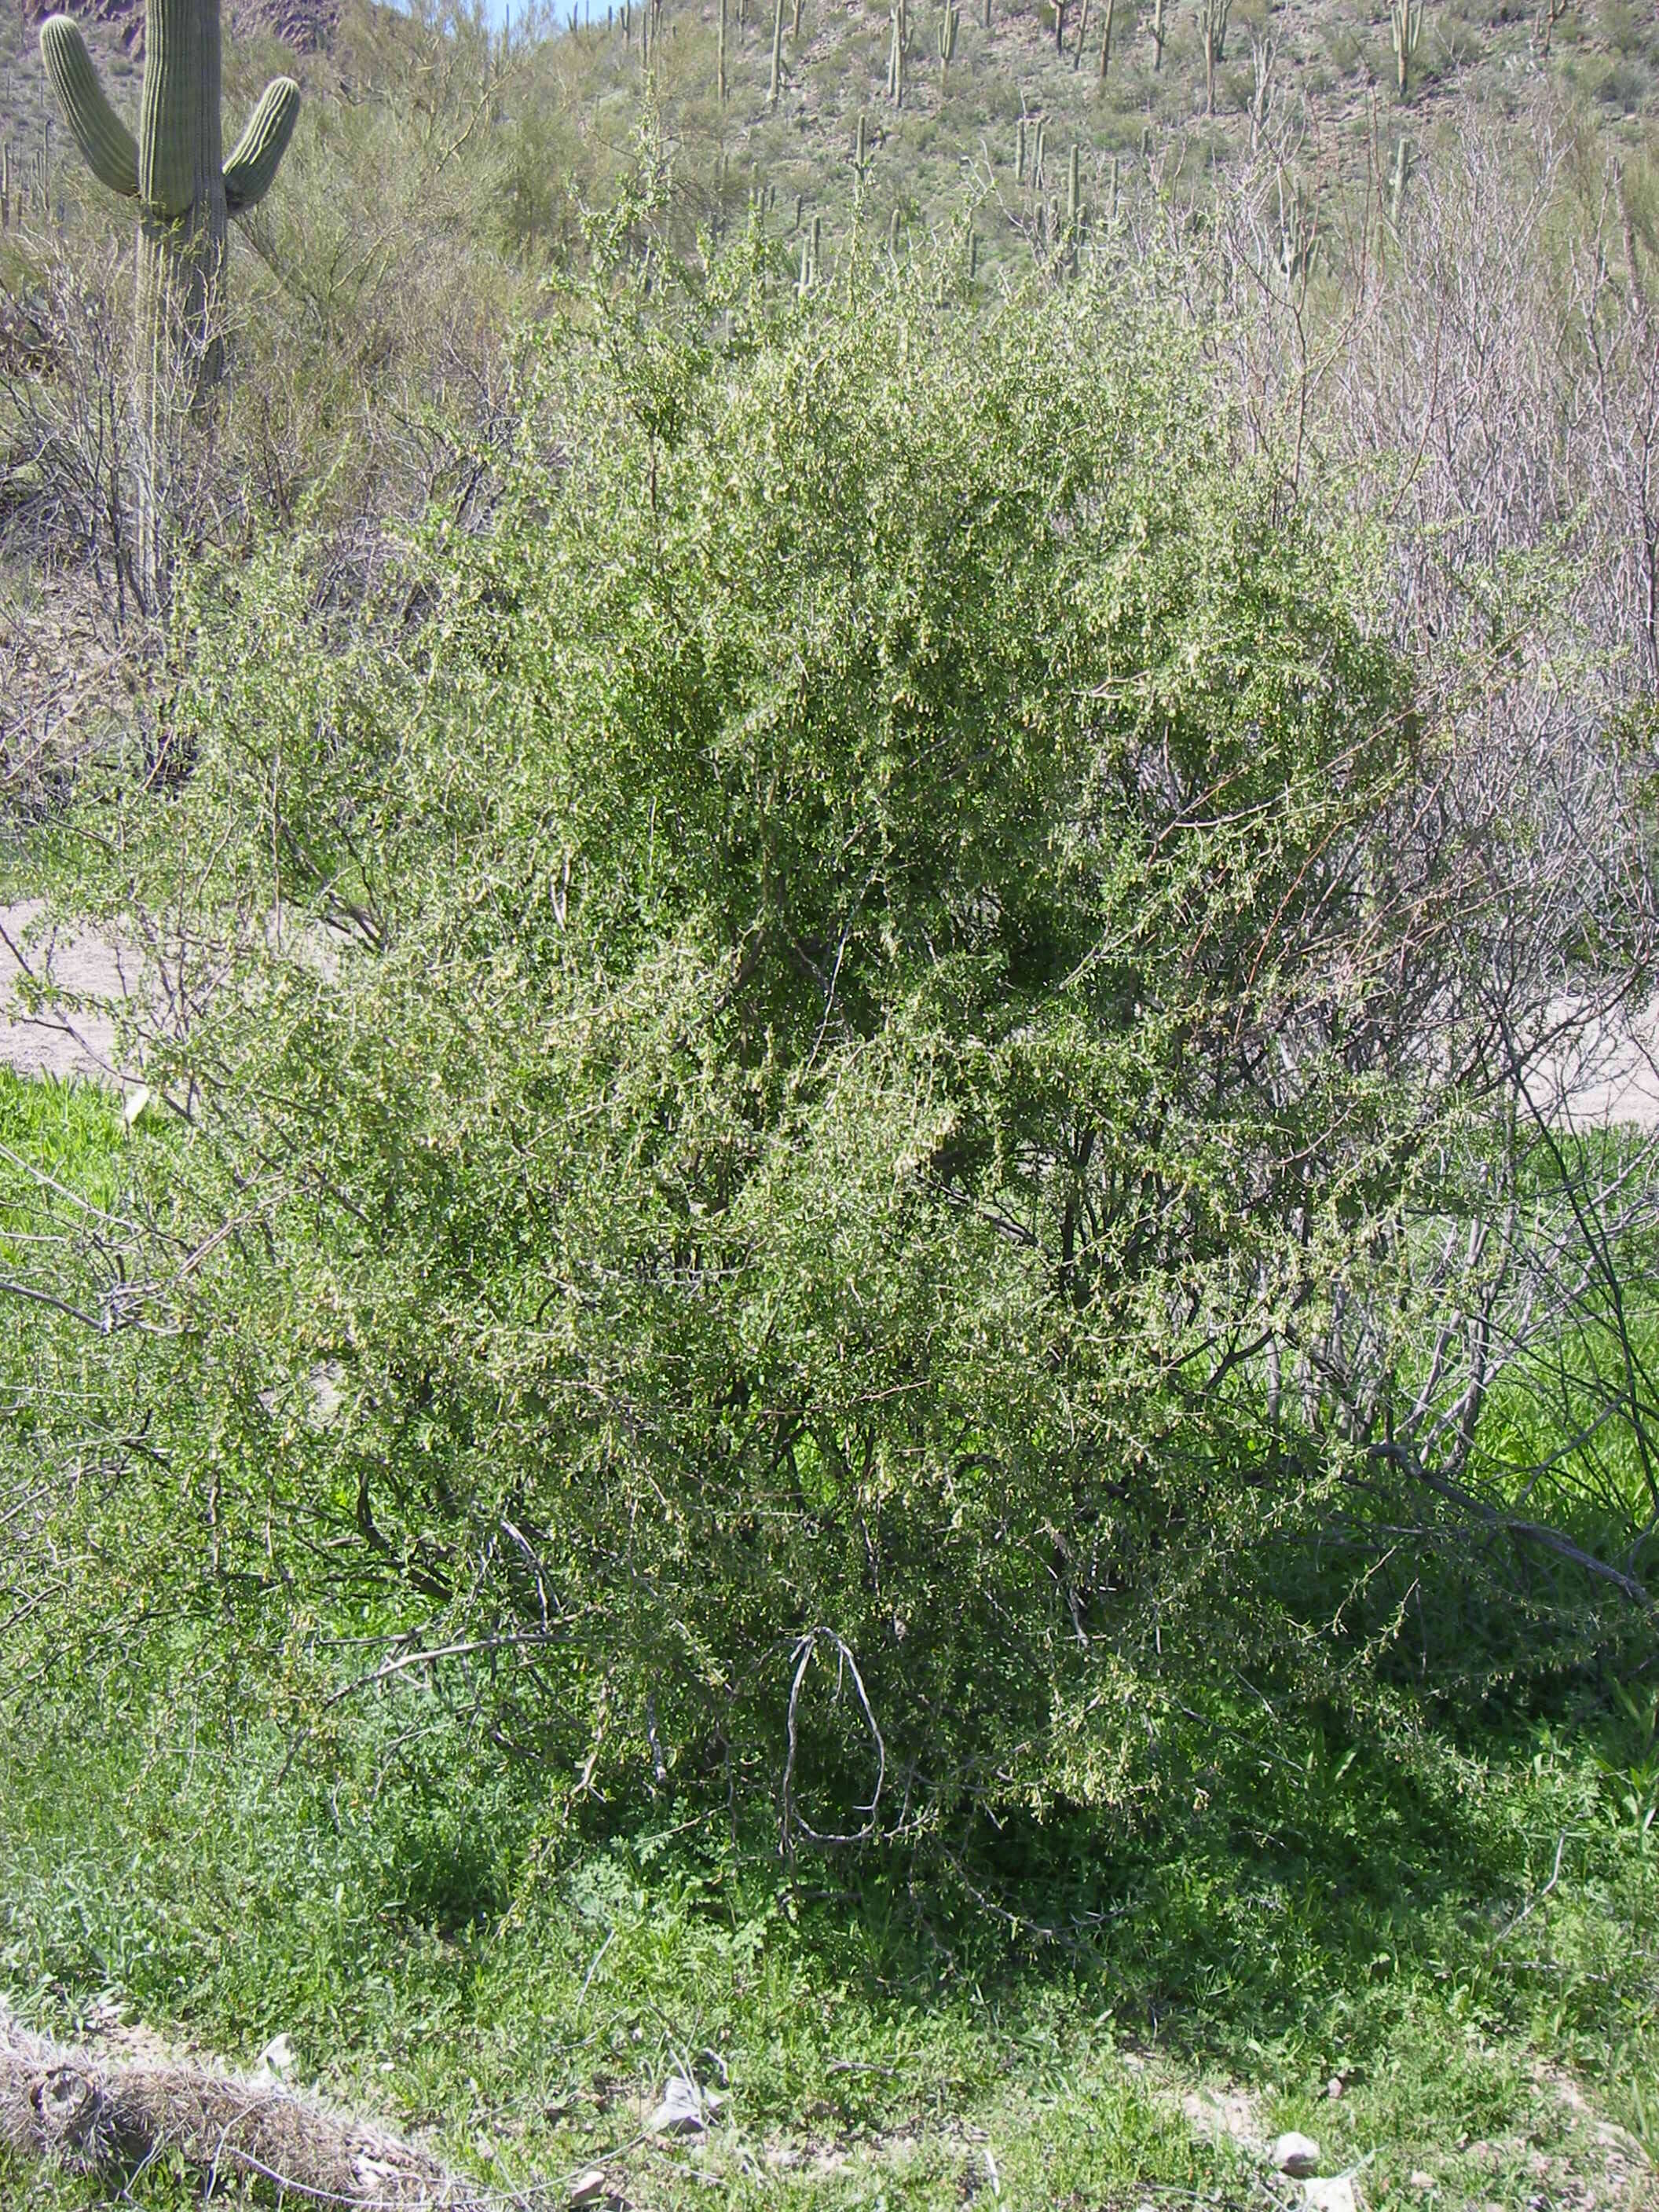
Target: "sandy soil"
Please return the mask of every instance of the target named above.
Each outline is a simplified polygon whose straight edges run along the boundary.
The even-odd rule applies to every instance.
[[[137,955],[84,932],[53,932],[44,927],[45,904],[37,901],[0,906],[0,1063],[32,1078],[82,1076],[116,1085],[122,1079],[115,1064],[115,1007],[136,988],[140,963]],[[28,976],[46,977],[71,1001],[34,1015],[24,1011],[22,986]]]

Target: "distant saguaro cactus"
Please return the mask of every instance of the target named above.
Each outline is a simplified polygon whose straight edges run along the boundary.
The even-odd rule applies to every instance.
[[[1397,142],[1389,197],[1389,226],[1397,242],[1404,209],[1407,185],[1411,173],[1413,161],[1412,149],[1406,137],[1402,137]]]
[[[857,122],[854,148],[851,164],[854,171],[855,198],[861,201],[866,187],[874,161],[870,150],[867,120],[861,113]]]
[[[902,106],[904,88],[904,58],[908,46],[909,36],[906,0],[895,0],[890,13],[890,33],[888,78],[888,94],[895,106]]]
[[[1407,95],[1410,63],[1419,46],[1423,26],[1423,0],[1389,0],[1389,21],[1396,61],[1396,82],[1398,96],[1402,100]]]
[[[1224,59],[1225,40],[1231,0],[1199,0],[1197,15],[1205,68],[1206,114],[1214,115],[1217,66]]]
[[[821,261],[822,240],[822,217],[815,213],[809,236],[803,234],[798,295],[803,298],[814,288],[818,280]]]
[[[782,46],[784,32],[784,0],[775,0],[770,70],[767,102],[769,107],[775,107],[780,94],[782,69]]]
[[[40,43],[45,68],[63,117],[94,176],[110,190],[137,202],[137,356],[141,411],[140,573],[153,601],[161,585],[160,454],[167,444],[164,420],[181,387],[197,403],[222,373],[222,293],[228,217],[256,206],[272,184],[297,118],[301,89],[290,77],[277,77],[267,87],[228,161],[222,152],[220,0],[146,0],[144,70],[137,137],[117,115],[101,85],[82,33],[71,18],[55,15],[41,27]]]
[[[1109,71],[1116,0],[1105,0],[1102,40],[1098,67],[1098,79],[1103,82],[1106,80]]]
[[[1279,181],[1279,264],[1289,295],[1305,294],[1318,249],[1320,222],[1318,198],[1297,180],[1288,185],[1282,173]]]
[[[960,24],[960,13],[953,0],[945,0],[944,10],[936,29],[936,46],[939,58],[941,83],[945,79],[949,64],[954,58]]]

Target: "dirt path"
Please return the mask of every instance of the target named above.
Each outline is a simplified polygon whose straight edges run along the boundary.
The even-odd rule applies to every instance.
[[[111,1084],[121,1081],[114,1063],[115,1020],[112,1009],[135,988],[140,965],[138,956],[86,931],[43,932],[44,902],[30,901],[0,907],[0,1064],[27,1077],[85,1077]],[[28,976],[49,975],[57,988],[81,1003],[32,1015],[24,1009],[24,988]]]

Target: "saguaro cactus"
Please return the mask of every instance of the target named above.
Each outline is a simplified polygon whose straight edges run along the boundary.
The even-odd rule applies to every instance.
[[[809,237],[803,235],[798,296],[804,298],[815,287],[818,280],[821,264],[822,238],[822,216],[815,213]]]
[[[871,152],[866,118],[862,113],[858,117],[854,149],[850,162],[854,171],[855,201],[861,203],[866,191],[873,164],[873,158]]]
[[[1389,198],[1389,226],[1397,241],[1405,204],[1406,191],[1413,165],[1412,149],[1407,139],[1402,136],[1397,143]]]
[[[896,107],[902,107],[904,90],[904,61],[909,41],[906,0],[895,0],[890,14],[890,30],[888,76],[888,96]]]
[[[1215,114],[1216,74],[1218,64],[1224,60],[1225,40],[1231,0],[1199,0],[1197,14],[1205,70],[1206,115]]]
[[[1109,71],[1116,0],[1105,0],[1102,40],[1098,66],[1098,80],[1103,82],[1106,80]]]
[[[43,63],[64,118],[97,179],[118,194],[137,200],[140,216],[140,292],[182,310],[200,345],[197,380],[210,381],[221,367],[216,332],[209,320],[222,273],[228,217],[251,210],[269,190],[288,144],[298,112],[301,91],[292,78],[277,78],[268,86],[228,162],[223,157],[220,109],[221,44],[218,0],[147,0],[145,63],[138,135],[136,138],[110,106],[78,26],[64,15],[49,18],[40,32]]]
[[[1404,100],[1408,90],[1409,66],[1420,42],[1423,23],[1423,0],[1389,0],[1389,20],[1396,61],[1397,95]]]
[[[776,106],[780,94],[782,72],[782,46],[784,32],[784,0],[775,0],[770,70],[767,102],[769,108]]]
[[[137,340],[141,445],[139,538],[142,579],[154,599],[161,583],[161,520],[169,418],[181,393],[194,404],[222,370],[222,292],[228,220],[257,205],[274,179],[296,120],[301,91],[292,78],[278,77],[267,87],[228,162],[222,153],[220,0],[146,0],[145,63],[137,137],[118,116],[103,89],[79,27],[68,16],[54,15],[40,27],[40,54],[59,109],[94,175],[110,190],[138,204]]]
[[[955,56],[960,22],[960,12],[951,0],[945,0],[945,4],[936,29],[936,46],[939,61],[941,83],[945,81],[949,64]]]
[[[1285,177],[1281,173],[1279,182],[1279,261],[1288,295],[1305,294],[1318,249],[1320,221],[1318,198],[1298,181],[1291,183],[1287,191]]]

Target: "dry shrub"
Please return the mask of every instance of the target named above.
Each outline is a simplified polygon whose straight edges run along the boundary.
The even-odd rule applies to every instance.
[[[33,2035],[0,2010],[0,2141],[22,2156],[54,2161],[73,2172],[116,2175],[171,2160],[210,2184],[231,2177],[334,2206],[398,2208],[400,2212],[481,2212],[488,2196],[386,2130],[338,2113],[276,2086],[185,2063],[110,2063]]]

